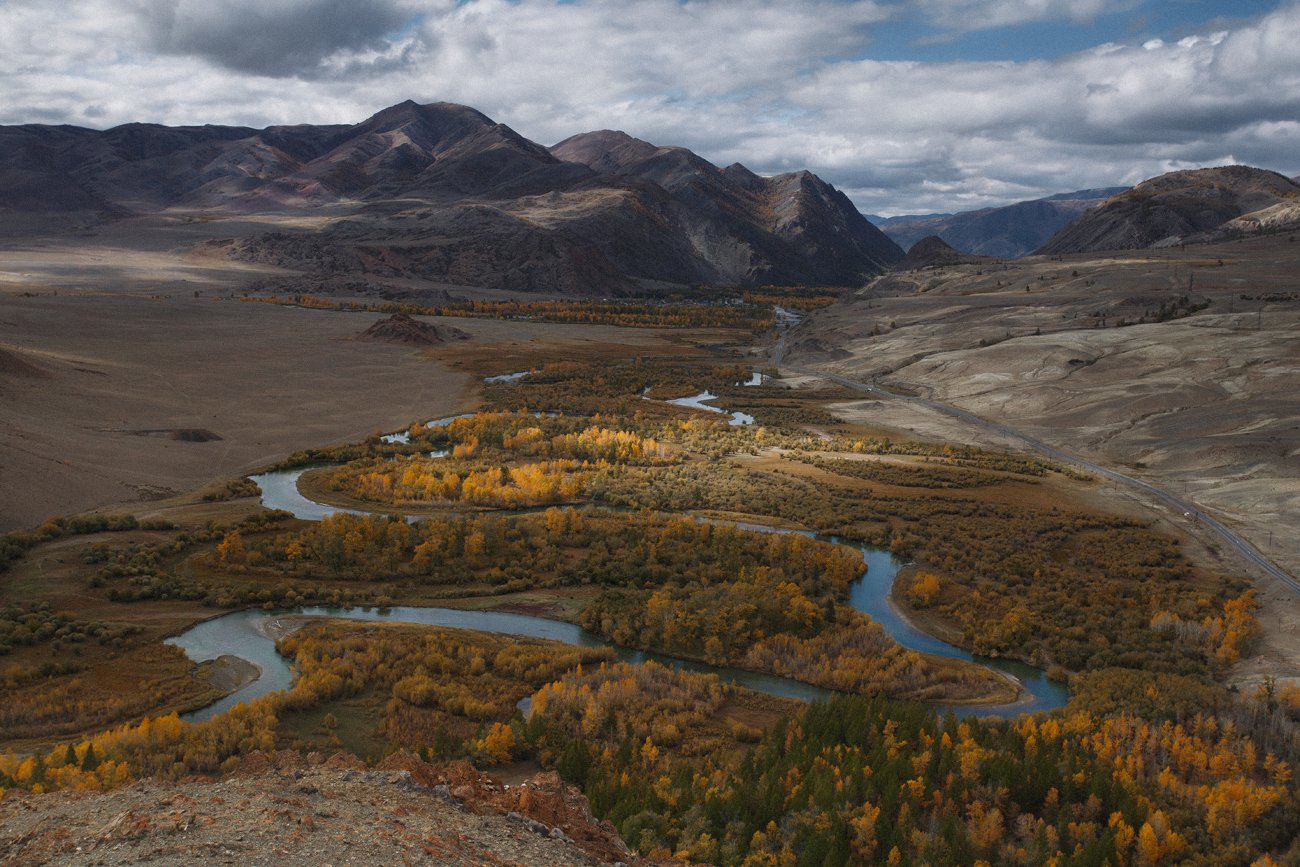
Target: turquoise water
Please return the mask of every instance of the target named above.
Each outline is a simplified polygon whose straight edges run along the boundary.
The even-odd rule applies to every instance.
[[[346,608],[307,607],[273,614],[258,610],[237,611],[199,624],[167,642],[181,647],[196,662],[231,654],[252,662],[262,671],[257,680],[213,704],[186,716],[192,720],[207,719],[238,703],[290,686],[294,675],[285,660],[277,654],[267,631],[271,621],[288,614],[337,617],[358,620],[381,620],[466,629],[497,634],[547,639],[580,646],[610,646],[621,661],[640,662],[652,660],[684,670],[717,674],[722,679],[763,693],[808,701],[830,695],[828,690],[785,678],[699,663],[620,647],[573,624],[520,614],[430,607]],[[978,663],[1014,677],[1025,690],[1020,701],[1006,705],[969,707],[953,706],[953,711],[981,716],[1008,716],[1063,707],[1069,696],[1065,685],[1049,680],[1042,670],[1017,661],[976,656],[920,630],[898,611],[889,597],[896,575],[902,564],[886,550],[834,537],[818,537],[861,549],[866,567],[864,575],[850,586],[849,604],[880,624],[899,644],[914,650]],[[262,489],[265,507],[285,510],[304,520],[319,520],[332,512],[367,513],[325,505],[305,498],[297,488],[298,479],[309,467],[252,476]],[[780,528],[737,522],[739,528],[755,532],[791,532]]]
[[[195,661],[215,659],[224,655],[235,655],[256,664],[262,672],[258,679],[211,705],[186,715],[186,720],[201,721],[223,712],[236,704],[277,690],[288,689],[294,676],[286,660],[276,652],[273,640],[268,633],[275,621],[289,615],[332,617],[364,621],[382,621],[456,628],[511,636],[540,638],[583,647],[611,647],[619,660],[637,663],[650,660],[682,670],[715,674],[724,680],[770,695],[801,700],[812,700],[830,695],[828,690],[781,677],[716,666],[620,647],[575,625],[544,618],[501,612],[425,607],[357,608],[334,608],[311,606],[276,613],[254,610],[236,612],[203,622],[166,642],[181,647]]]

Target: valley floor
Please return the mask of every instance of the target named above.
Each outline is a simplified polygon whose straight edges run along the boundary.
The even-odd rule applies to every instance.
[[[240,763],[257,750],[347,750],[375,761],[399,748],[493,765],[524,758],[582,785],[593,806],[642,854],[714,863],[760,863],[806,845],[835,863],[895,850],[910,863],[938,863],[959,850],[998,859],[1026,846],[1118,857],[1143,834],[1171,852],[1222,853],[1233,834],[1230,864],[1289,849],[1296,692],[1269,697],[1224,685],[1294,672],[1283,624],[1264,611],[1264,656],[1253,658],[1250,585],[1182,521],[1112,487],[891,399],[872,400],[813,375],[743,387],[768,362],[752,331],[456,320],[470,340],[421,349],[355,340],[377,316],[219,299],[53,293],[13,295],[2,385],[20,409],[6,438],[34,444],[15,461],[23,489],[68,486],[76,503],[116,502],[114,514],[74,517],[5,539],[5,742],[28,755],[0,756],[0,783],[18,789],[112,787],[138,776],[223,775],[222,783],[128,788],[118,801],[6,794],[0,805],[6,827],[38,819],[70,826],[59,836],[34,825],[3,843],[27,860],[97,852],[184,858],[182,832],[221,858],[247,842],[304,862],[343,851],[310,835],[383,816],[376,858],[443,844],[413,806],[393,821],[366,782],[407,791],[409,778],[351,767],[333,777],[315,764],[264,778],[268,801],[241,790]],[[568,649],[471,633],[319,620],[281,639],[276,651],[295,666],[295,685],[198,724],[161,714],[204,707],[249,675],[240,665],[196,665],[162,639],[223,610],[397,604],[497,607],[575,621],[614,644],[769,673],[864,696],[798,706],[653,665],[614,665],[610,649]],[[963,722],[896,699],[941,701],[988,689],[989,672],[976,662],[947,663],[898,644],[878,622],[846,604],[863,552],[818,539],[713,527],[704,513],[880,544],[911,564],[892,588],[896,605],[971,652],[1026,661],[1071,690],[1070,704],[1050,716]],[[397,513],[410,502],[441,517],[413,524],[377,515],[304,520],[265,509],[242,473],[274,462],[286,469],[321,465],[305,486],[324,500]],[[561,858],[548,852],[454,848],[479,839],[472,821],[434,805],[438,826],[455,832],[448,863]],[[759,423],[743,426],[668,402],[707,388]],[[220,785],[263,809],[267,830],[206,811]],[[95,476],[153,487],[145,498],[92,491]],[[485,833],[511,847],[536,829],[509,817]],[[1186,746],[1222,755],[1209,764],[1165,756]],[[424,421],[477,406],[485,411],[442,427]],[[333,785],[356,815],[323,803]],[[41,484],[40,461],[68,463]],[[532,375],[504,383],[483,378],[526,370]],[[405,430],[406,442],[369,435]],[[88,414],[116,424],[78,425]],[[222,827],[203,837],[206,815]]]
[[[1213,245],[1127,253],[982,261],[888,275],[813,318],[790,336],[790,362],[946,402],[1071,453],[1162,488],[1233,529],[1290,576],[1300,575],[1300,538],[1293,531],[1300,508],[1300,412],[1293,385],[1300,372],[1300,289],[1295,282],[1300,246],[1284,235]],[[1244,686],[1269,675],[1300,677],[1300,603],[1295,590],[1239,557],[1196,520],[1151,497],[1118,487],[1113,507],[1148,516],[1182,538],[1197,561],[1250,575],[1260,586],[1267,666],[1244,667],[1239,677]],[[1015,449],[1024,444],[916,405],[877,400],[844,402],[835,410],[843,420],[903,429],[915,434]]]

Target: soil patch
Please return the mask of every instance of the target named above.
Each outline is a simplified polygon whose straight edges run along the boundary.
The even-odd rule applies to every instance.
[[[158,437],[183,442],[201,443],[205,442],[218,441],[224,439],[220,435],[207,429],[199,428],[162,428],[160,429],[138,429],[121,431],[135,436]]]

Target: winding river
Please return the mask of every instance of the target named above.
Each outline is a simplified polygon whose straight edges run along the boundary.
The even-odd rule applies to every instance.
[[[686,660],[620,647],[574,624],[533,616],[501,612],[430,607],[332,608],[314,606],[273,613],[255,609],[230,613],[198,624],[166,642],[181,647],[196,663],[230,655],[252,662],[261,672],[257,678],[219,701],[184,716],[188,720],[201,722],[237,704],[292,685],[293,673],[286,660],[275,651],[276,620],[289,616],[333,617],[356,620],[401,622],[553,640],[576,646],[610,646],[620,660],[635,662],[651,660],[685,670],[717,674],[723,680],[771,695],[808,701],[831,695],[829,690],[786,678]],[[954,712],[979,716],[1008,716],[1063,707],[1069,695],[1065,685],[1049,680],[1042,670],[1014,660],[979,657],[916,628],[894,605],[890,595],[895,576],[902,565],[889,551],[826,535],[825,540],[859,547],[867,567],[863,576],[851,585],[849,603],[882,625],[899,644],[918,651],[979,663],[1016,679],[1024,690],[1019,701],[1003,705],[952,706]],[[319,503],[302,495],[297,481],[309,467],[252,476],[262,489],[262,502],[267,508],[287,510],[302,520],[319,520],[334,512],[366,513]],[[738,523],[742,529],[759,532],[791,532],[763,525]]]
[[[732,426],[754,425],[755,419],[753,415],[737,411],[733,411],[710,405],[707,401],[716,400],[718,396],[707,390],[692,396],[663,401],[669,404],[710,412],[723,414],[731,416],[728,424]]]

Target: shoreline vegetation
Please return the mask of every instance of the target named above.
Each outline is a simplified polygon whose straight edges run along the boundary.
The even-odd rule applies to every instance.
[[[773,383],[744,387],[755,369],[720,344],[690,363],[632,356],[597,364],[540,359],[520,381],[483,383],[483,411],[436,428],[413,421],[405,443],[370,439],[295,453],[278,468],[333,464],[301,478],[310,499],[344,498],[367,509],[427,507],[423,520],[339,514],[313,523],[262,508],[238,480],[215,502],[195,495],[70,532],[68,520],[6,541],[0,643],[4,675],[0,738],[27,753],[0,756],[0,789],[105,789],[137,778],[224,774],[257,749],[344,749],[373,761],[402,748],[431,761],[468,757],[484,768],[527,758],[581,786],[595,811],[644,856],[741,865],[888,863],[1292,863],[1300,805],[1291,769],[1300,757],[1300,698],[1284,689],[1243,697],[1221,685],[1229,666],[1251,651],[1254,600],[1247,582],[1192,565],[1173,541],[1139,522],[1081,507],[1072,493],[1095,483],[1040,461],[951,444],[896,441],[887,433],[837,424],[824,408],[840,391],[791,391]],[[196,667],[157,641],[217,611],[320,605],[456,604],[523,607],[584,627],[616,643],[863,692],[808,704],[763,699],[704,675],[616,662],[611,651],[439,628],[287,616],[264,625],[298,675],[293,685],[194,725],[169,714],[250,677],[250,668],[229,660]],[[1020,658],[1071,684],[1067,708],[1008,720],[961,719],[903,699],[1011,687],[985,669],[904,649],[847,603],[847,588],[863,569],[860,553],[797,533],[757,533],[696,519],[701,514],[814,531],[877,545],[913,562],[890,590],[901,616],[976,652]],[[756,418],[752,426],[642,398],[648,386],[655,397],[709,391]],[[166,523],[138,520],[156,510]]]

